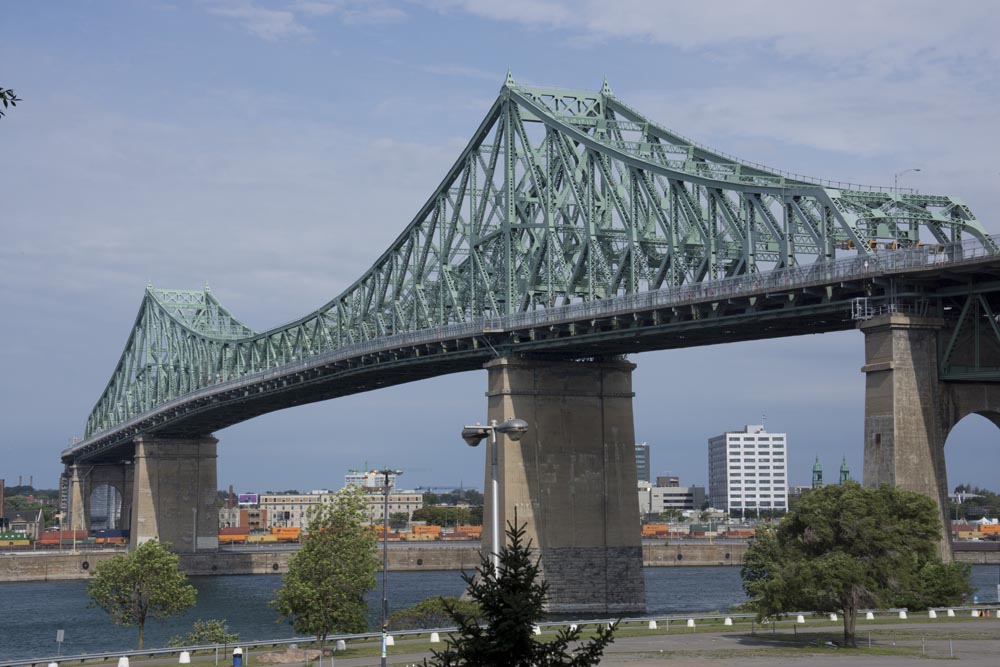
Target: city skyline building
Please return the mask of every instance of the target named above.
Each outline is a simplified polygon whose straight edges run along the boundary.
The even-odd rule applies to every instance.
[[[651,482],[650,446],[646,442],[635,444],[636,468],[638,481]]]
[[[672,510],[684,511],[701,509],[706,497],[705,488],[698,486],[685,487],[678,484],[666,485],[655,485],[639,480],[638,485],[638,495],[640,516],[657,515],[665,511]],[[674,477],[666,479],[672,480],[678,479]],[[657,477],[658,481],[665,478]]]
[[[762,425],[746,425],[743,430],[726,432],[708,440],[709,498],[712,507],[730,512],[737,510],[743,513],[765,510],[787,510],[788,497],[787,458],[787,433],[768,433]]]

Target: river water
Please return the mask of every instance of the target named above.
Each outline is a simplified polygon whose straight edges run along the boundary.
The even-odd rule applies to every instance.
[[[56,630],[65,629],[64,655],[135,648],[136,629],[115,627],[102,610],[87,607],[86,581],[51,582],[0,583],[0,659],[52,656],[56,653]],[[199,591],[197,605],[183,615],[162,621],[148,620],[146,630],[146,647],[164,646],[172,636],[186,634],[195,619],[223,618],[242,639],[285,638],[295,636],[288,623],[280,623],[268,604],[280,582],[280,575],[192,577],[191,581]],[[648,612],[656,615],[722,611],[732,608],[745,600],[737,567],[658,567],[644,570]],[[390,609],[409,607],[427,597],[438,595],[461,595],[464,585],[458,571],[389,572]],[[1000,567],[992,566],[973,566],[972,579],[982,602],[995,602]],[[370,617],[374,629],[380,607],[381,591],[377,589],[369,595]]]

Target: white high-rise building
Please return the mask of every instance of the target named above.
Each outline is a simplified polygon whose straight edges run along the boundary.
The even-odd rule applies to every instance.
[[[755,513],[760,510],[787,510],[787,439],[785,433],[767,433],[762,425],[748,425],[741,431],[726,432],[709,440],[709,499],[713,507],[727,511],[740,510],[745,515]]]

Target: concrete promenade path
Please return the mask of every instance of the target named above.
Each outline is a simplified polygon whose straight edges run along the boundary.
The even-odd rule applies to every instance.
[[[727,632],[719,631],[688,633],[673,629],[669,633],[621,636],[606,651],[600,667],[678,667],[753,666],[767,667],[804,665],[822,667],[900,667],[941,660],[957,660],[970,667],[1000,667],[1000,619],[979,619],[879,624],[858,624],[859,649],[850,650],[816,647],[816,641],[840,641],[843,628],[832,623],[796,635],[786,626],[774,636],[767,632],[751,635],[746,627]],[[407,642],[398,642],[388,660],[389,664],[401,667],[420,664],[431,653],[423,651],[407,652]],[[380,664],[379,656],[335,659],[335,667],[370,667]],[[868,633],[873,644],[868,649]]]

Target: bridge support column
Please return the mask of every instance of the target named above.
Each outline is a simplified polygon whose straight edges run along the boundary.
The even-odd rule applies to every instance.
[[[956,421],[950,421],[946,408],[949,390],[938,380],[938,333],[944,323],[937,319],[888,314],[863,323],[860,327],[865,336],[865,365],[862,370],[866,374],[864,483],[869,486],[890,484],[921,493],[933,499],[941,510],[944,531],[938,551],[944,560],[951,561],[947,484],[944,451],[945,438]]]
[[[153,539],[172,543],[174,551],[187,552],[218,549],[218,512],[216,506],[217,483],[216,462],[216,439],[212,437],[170,439],[140,435],[135,441],[134,476],[131,527],[131,543],[136,546]]]
[[[487,363],[489,418],[499,422],[515,416],[529,422],[529,431],[518,443],[499,436],[500,513],[501,527],[514,520],[515,510],[541,560],[543,574],[550,587],[549,611],[559,612],[625,613],[645,611],[645,602],[634,446],[631,374],[636,366],[625,361],[559,362],[506,358]],[[485,490],[490,494],[488,452]],[[484,545],[493,544],[487,524]]]
[[[89,522],[87,512],[85,484],[85,466],[74,464],[69,467],[69,498],[68,507],[69,519],[67,528],[74,531],[81,530],[89,530]]]

